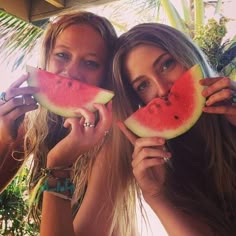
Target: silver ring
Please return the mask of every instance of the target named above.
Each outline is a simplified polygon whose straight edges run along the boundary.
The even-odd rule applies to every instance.
[[[169,160],[169,158],[165,157],[163,157],[164,162],[167,163]]]
[[[105,138],[109,133],[109,130],[106,130],[104,133]]]
[[[89,122],[85,122],[83,125],[84,127],[88,127],[91,128],[95,127],[95,124],[93,124]]]
[[[7,102],[6,97],[6,92],[1,92],[0,95],[0,100],[4,102],[5,104]]]
[[[22,98],[22,105],[25,105],[26,103],[26,101],[23,95]]]

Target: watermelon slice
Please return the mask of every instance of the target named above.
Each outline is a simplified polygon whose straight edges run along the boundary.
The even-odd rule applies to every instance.
[[[77,108],[86,108],[91,111],[96,111],[92,104],[96,103],[105,104],[111,100],[114,95],[112,91],[107,90],[93,86],[74,80],[51,73],[47,71],[36,68],[29,66],[25,69],[29,72],[28,84],[31,86],[37,87],[41,90],[34,95],[35,99],[44,107],[54,113],[60,115],[64,117],[78,117],[79,115],[74,112]]]
[[[195,65],[187,71],[176,81],[172,87],[167,99],[156,98],[149,102],[146,106],[139,109],[124,121],[124,124],[135,134],[140,137],[151,137],[155,136],[164,138],[169,139],[176,137],[182,134],[191,128],[196,122],[199,118],[202,113],[202,109],[205,103],[205,98],[201,94],[203,86],[199,84],[199,80],[203,78],[203,74],[199,65]]]

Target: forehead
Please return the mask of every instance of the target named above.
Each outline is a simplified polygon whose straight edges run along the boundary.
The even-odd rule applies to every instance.
[[[81,48],[82,44],[84,46],[82,47],[90,48],[91,51],[101,51],[106,49],[106,46],[105,41],[97,30],[88,24],[73,24],[64,29],[57,37],[55,42],[55,46],[62,45],[69,47],[77,48]]]
[[[133,77],[135,73],[136,74],[143,73],[147,69],[151,68],[153,64],[156,60],[159,57],[163,54],[168,52],[158,47],[151,45],[140,44],[129,51],[126,56],[125,61],[125,67],[129,75]]]

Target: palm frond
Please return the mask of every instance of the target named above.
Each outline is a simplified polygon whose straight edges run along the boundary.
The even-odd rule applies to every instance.
[[[204,23],[204,5],[203,0],[194,0],[194,15],[195,19],[194,17],[195,23],[195,31],[196,33],[203,27]]]
[[[0,11],[0,62],[1,66],[5,66],[12,71],[17,69],[18,67],[23,66],[23,62],[26,62],[31,56],[32,51],[37,42],[37,40],[41,35],[43,33],[43,29],[42,29],[13,16],[3,11]]]
[[[177,29],[183,32],[186,32],[186,28],[183,22],[183,20],[180,16],[178,12],[171,2],[170,0],[161,0],[161,5],[165,12],[169,20],[171,25]]]

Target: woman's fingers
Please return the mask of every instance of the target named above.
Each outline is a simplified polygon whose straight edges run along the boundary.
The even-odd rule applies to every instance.
[[[203,111],[208,113],[215,114],[231,115],[235,116],[236,114],[236,105],[233,104],[229,106],[228,105],[226,106],[215,106],[203,107]]]
[[[157,137],[147,137],[143,138],[140,138],[136,139],[136,140],[134,144],[134,156],[138,154],[144,147],[154,147],[152,148],[156,147],[157,148],[159,146],[164,149],[163,147],[165,146],[163,146],[165,143],[165,139]]]
[[[164,159],[162,158],[170,158],[171,156],[171,154],[164,149],[162,145],[161,147],[157,148],[147,147],[142,148],[138,153],[132,155],[133,159],[132,165],[133,167],[134,168],[144,161],[145,160],[153,159],[157,159],[162,162],[159,163],[163,163]]]
[[[96,121],[95,117],[95,113],[92,112],[85,108],[79,108],[75,111],[79,114],[84,118],[84,122],[85,123],[81,124],[84,129],[84,131],[90,132],[90,133],[94,131],[95,125],[95,121]]]
[[[208,106],[215,105],[213,104],[220,105],[221,105],[221,104],[215,104],[223,101],[225,101],[225,104],[222,104],[223,105],[231,105],[231,99],[234,93],[232,90],[228,89],[223,89],[221,90],[216,93],[212,94],[206,102],[207,107]]]
[[[10,88],[15,87],[19,87],[28,79],[29,73],[26,73],[21,76],[15,81],[10,85]]]
[[[203,109],[204,112],[218,114],[224,114],[235,115],[236,113],[236,107],[234,101],[232,100],[236,93],[236,82],[229,79],[230,78],[222,77],[217,77],[215,78],[207,78],[200,81],[202,85],[206,86],[202,92],[202,95],[207,98],[206,105]]]
[[[201,82],[200,83],[205,86],[206,86],[202,92],[202,94],[204,97],[208,97],[215,93],[220,91],[223,89],[227,89],[234,90],[235,92],[236,88],[236,82],[231,80],[231,79],[224,77],[219,77],[215,78],[209,78],[201,80]]]
[[[152,167],[161,165],[165,163],[166,162],[162,159],[164,158],[154,157],[152,158],[147,158],[142,160],[142,162],[139,162],[138,165],[133,163],[134,161],[132,163],[133,169],[133,173],[135,176],[139,176],[147,171],[147,169],[151,168]]]
[[[117,125],[119,128],[127,138],[134,146],[135,144],[136,139],[137,141],[137,136],[135,135],[129,130],[128,129],[124,124],[123,122],[119,121],[118,120]]]
[[[22,112],[25,113],[32,110],[37,109],[38,106],[35,100],[30,96],[24,95],[26,96],[12,98],[12,99],[5,103],[0,106],[0,116],[7,115],[7,114],[12,112],[11,116],[14,120],[16,118],[17,114],[22,115]]]
[[[112,102],[109,102],[107,105],[107,106],[103,104],[94,104],[93,106],[98,110],[99,114],[99,120],[95,128],[97,130],[102,132],[103,135],[105,131],[109,131],[110,128],[112,123]]]

